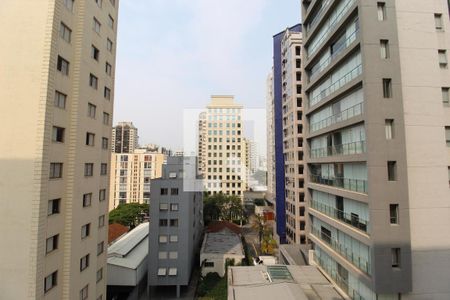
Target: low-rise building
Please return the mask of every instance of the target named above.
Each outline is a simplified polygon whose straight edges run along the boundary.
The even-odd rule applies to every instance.
[[[241,239],[241,236],[226,227],[217,232],[210,232],[205,234],[205,236],[200,253],[200,261],[202,269],[202,275],[204,276],[209,273],[217,272],[219,276],[223,277],[226,272],[226,264],[227,260],[233,260],[235,264],[241,263],[245,256]]]
[[[250,267],[230,267],[228,270],[228,300],[245,300],[249,299],[268,300],[278,299],[289,300],[340,300],[344,299],[337,291],[335,287],[322,275],[316,267],[312,266],[271,265],[271,266],[261,265]]]

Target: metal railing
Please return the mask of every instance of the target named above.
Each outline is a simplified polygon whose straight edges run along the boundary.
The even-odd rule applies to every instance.
[[[358,76],[362,73],[362,64],[360,64],[357,66],[349,72],[347,73],[338,80],[325,89],[320,92],[319,94],[314,97],[310,99],[309,104],[310,107],[314,105],[319,102],[326,97],[336,91],[349,82]]]
[[[369,275],[371,274],[371,266],[369,261],[362,257],[356,254],[349,248],[330,236],[323,232],[319,229],[312,226],[311,229],[311,233],[317,238],[324,242],[333,249],[345,258],[355,266],[364,272]]]
[[[327,26],[328,30],[325,30],[321,36],[318,39],[313,47],[307,49],[307,58],[311,57],[318,49],[324,41],[330,34],[332,32],[331,28],[335,27],[336,25],[343,17],[349,10],[352,5],[354,4],[355,0],[350,0],[341,10]]]
[[[366,153],[366,141],[357,141],[357,142],[335,145],[321,148],[311,149],[310,154],[310,158],[318,158],[334,156],[339,155],[348,155]]]
[[[330,55],[326,60],[319,64],[320,63],[317,64],[311,69],[308,80],[311,81],[315,79],[319,73],[323,70],[329,65],[330,65],[334,58],[344,51],[344,50],[348,48],[348,47],[356,38],[359,33],[359,29],[356,29],[349,37],[345,39],[339,47],[334,50],[333,54]]]
[[[309,32],[311,32],[317,23],[320,19],[324,12],[329,6],[329,4],[333,1],[329,0],[325,0],[322,4],[321,8],[319,10],[313,18],[308,24],[307,26],[306,35],[307,37],[309,34]]]
[[[320,175],[316,175],[312,174],[310,177],[311,182],[314,183],[326,185],[336,187],[343,188],[352,191],[363,193],[367,193],[367,180],[356,179],[352,179],[341,177],[323,177]]]
[[[344,121],[351,118],[355,116],[361,115],[363,112],[363,106],[364,106],[363,102],[361,102],[349,108],[331,116],[330,116],[323,120],[312,123],[311,122],[310,128],[310,132],[313,132],[330,126],[339,122]]]
[[[369,221],[363,219],[358,216],[358,217],[340,210],[336,208],[319,202],[315,200],[311,200],[311,208],[315,209],[335,219],[345,223],[365,232],[368,232],[369,226]]]

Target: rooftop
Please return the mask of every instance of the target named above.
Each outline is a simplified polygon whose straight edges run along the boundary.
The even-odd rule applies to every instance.
[[[243,247],[242,245],[240,236],[233,232],[227,228],[225,228],[218,232],[214,232],[206,233],[202,247],[201,253],[227,254],[244,255]]]
[[[259,265],[250,267],[230,267],[228,277],[228,300],[252,299],[265,300],[281,299],[286,300],[343,300],[330,282],[320,273],[316,267],[312,266],[277,265],[273,266]]]
[[[108,225],[108,244],[110,244],[123,235],[129,231],[129,228],[121,224],[115,223]]]

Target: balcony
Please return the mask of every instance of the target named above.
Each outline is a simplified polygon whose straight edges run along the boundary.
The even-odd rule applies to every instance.
[[[331,116],[323,120],[310,124],[310,131],[311,133],[316,131],[333,125],[339,122],[341,122],[351,118],[362,114],[363,110],[364,104],[361,102],[345,110]]]
[[[341,188],[352,191],[367,194],[367,180],[357,179],[352,179],[341,177],[331,177],[327,178],[320,175],[316,175],[312,174],[310,177],[311,182],[314,183],[334,187]]]
[[[342,222],[366,233],[367,233],[369,228],[369,221],[363,219],[358,216],[351,214],[349,214],[343,211],[339,210],[334,207],[329,206],[312,199],[310,204],[312,208],[323,213],[328,216],[334,219]]]
[[[310,158],[320,158],[341,155],[351,155],[365,153],[366,151],[366,141],[358,141],[344,144],[336,145],[320,148],[315,149],[311,149],[310,154]]]
[[[325,0],[322,4],[321,8],[319,10],[315,15],[313,18],[307,25],[306,35],[309,35],[309,31],[310,33],[314,28],[322,16],[329,6],[332,1],[330,0]]]
[[[353,253],[351,249],[342,244],[337,240],[323,232],[319,229],[313,226],[311,228],[311,233],[318,239],[322,241],[333,249],[341,255],[351,263],[359,269],[369,275],[371,274],[371,266],[369,261],[355,253]]]

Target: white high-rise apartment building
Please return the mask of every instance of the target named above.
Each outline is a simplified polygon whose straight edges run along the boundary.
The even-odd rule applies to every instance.
[[[107,198],[113,100],[118,0],[47,0],[31,1],[1,0],[0,5],[0,33],[2,43],[0,47],[0,73],[0,135],[2,139],[0,146],[0,235],[2,239],[0,250],[0,299],[106,299],[106,260],[108,203]]]
[[[242,106],[236,103],[233,96],[211,96],[211,103],[207,106],[206,119],[206,126],[204,127],[205,145],[202,158],[204,165],[202,172],[205,180],[206,188],[209,194],[215,194],[221,192],[228,195],[234,195],[243,198],[243,193],[247,188],[246,145],[243,137]]]
[[[150,198],[150,183],[151,179],[160,178],[162,173],[162,167],[167,155],[160,153],[154,153],[150,152],[146,149],[137,149],[132,153],[113,153],[111,159],[111,166],[109,210],[115,209],[119,204],[132,203],[144,203],[149,204]]]

